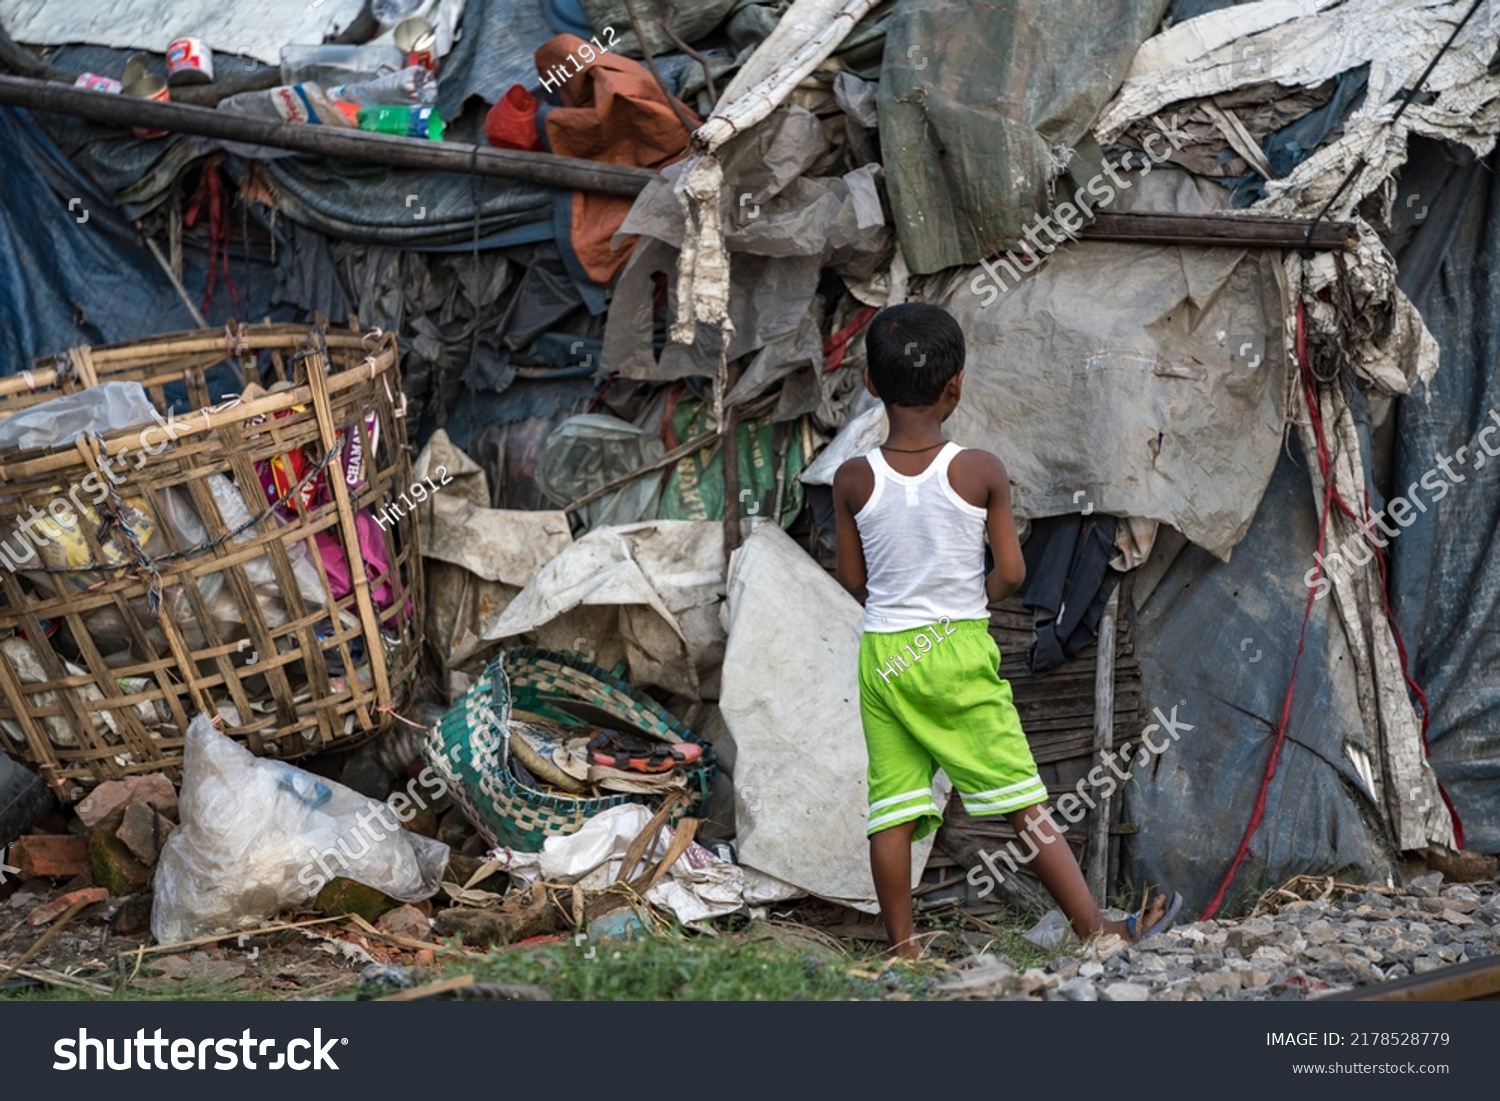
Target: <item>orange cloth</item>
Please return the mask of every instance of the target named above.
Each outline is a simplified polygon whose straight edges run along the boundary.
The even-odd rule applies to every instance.
[[[549,146],[554,154],[659,169],[685,156],[690,136],[645,65],[612,52],[600,53],[591,42],[570,34],[559,34],[542,45],[534,54],[538,73],[547,75],[549,83],[558,80],[557,66],[565,67],[567,75],[555,90],[563,105],[545,114],[544,123]],[[636,238],[628,238],[619,249],[611,249],[610,240],[618,230],[634,201],[627,197],[580,191],[574,193],[571,223],[572,246],[589,277],[602,284],[609,283],[627,262]],[[585,45],[597,55],[592,62],[585,61],[578,48]],[[696,127],[700,120],[691,109],[684,108]]]

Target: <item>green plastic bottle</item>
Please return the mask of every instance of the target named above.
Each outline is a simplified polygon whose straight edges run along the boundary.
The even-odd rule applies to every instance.
[[[444,122],[431,106],[393,105],[384,105],[363,108],[358,111],[358,125],[361,130],[411,137],[423,137],[433,140],[441,140],[444,132]]]

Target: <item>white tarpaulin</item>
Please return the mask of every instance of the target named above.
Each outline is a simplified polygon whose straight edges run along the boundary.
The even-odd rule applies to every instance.
[[[201,38],[215,53],[252,57],[269,64],[279,64],[282,46],[317,44],[355,22],[364,0],[258,0],[254,3],[210,3],[203,0],[71,0],[0,0],[0,20],[15,41],[31,45],[81,43],[165,53],[170,42],[181,35]],[[428,0],[418,11],[438,31],[438,54],[450,50],[465,0]],[[373,42],[390,42],[389,29]]]
[[[480,623],[481,637],[494,641],[532,632],[542,646],[591,652],[591,661],[607,668],[622,659],[628,663],[627,679],[637,687],[657,686],[695,698],[713,698],[713,679],[723,655],[724,633],[717,611],[723,595],[723,530],[716,521],[658,521],[592,530],[554,557],[503,612]]]
[[[738,857],[742,865],[790,883],[811,894],[873,912],[875,898],[868,857],[866,756],[858,700],[857,664],[863,610],[807,553],[773,523],[755,522],[747,542],[732,556],[726,606],[729,640],[724,659],[720,711],[736,745],[735,786]],[[931,851],[933,837],[913,845],[912,883],[916,883]],[[951,786],[941,772],[933,788],[938,807],[944,806]]]

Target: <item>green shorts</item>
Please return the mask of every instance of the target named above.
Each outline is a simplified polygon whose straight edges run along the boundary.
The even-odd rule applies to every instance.
[[[861,714],[868,752],[869,834],[918,819],[913,839],[925,837],[940,827],[943,818],[930,793],[934,775],[941,766],[957,789],[967,812],[974,817],[1009,813],[1046,801],[1047,793],[1022,730],[1009,682],[999,677],[1000,654],[984,620],[946,621],[915,630],[863,634],[859,664]]]

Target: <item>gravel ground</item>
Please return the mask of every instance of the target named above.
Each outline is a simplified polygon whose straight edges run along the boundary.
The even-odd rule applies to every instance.
[[[1140,1001],[1297,1000],[1405,977],[1500,953],[1500,896],[1494,884],[1444,884],[1436,871],[1395,889],[1380,886],[1332,891],[1327,899],[1289,901],[1275,911],[1236,920],[1213,920],[1182,925],[1131,945],[1117,937],[1105,937],[1022,973],[1003,958],[987,953],[973,958],[938,995],[958,999],[1034,999],[1088,1001]]]

